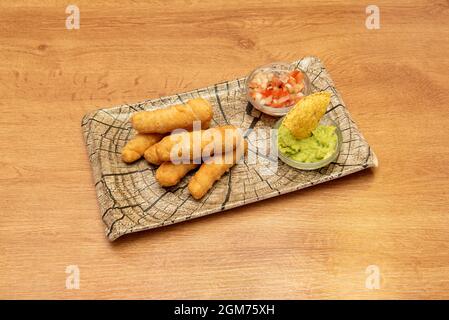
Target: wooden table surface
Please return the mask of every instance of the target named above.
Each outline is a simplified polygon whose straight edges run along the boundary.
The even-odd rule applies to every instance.
[[[380,30],[369,30],[365,27],[366,5],[358,1],[209,1],[96,1],[78,0],[81,22],[79,30],[67,30],[65,26],[67,1],[1,1],[0,6],[0,195],[0,298],[286,298],[449,298],[449,146],[447,138],[449,125],[449,5],[447,1],[375,1],[380,10]],[[111,244],[105,237],[80,124],[83,114],[96,109],[186,91],[244,75],[259,65],[279,60],[292,61],[305,55],[317,55],[325,63],[354,119],[379,158],[379,167],[304,190],[189,222],[124,237]],[[80,289],[66,289],[67,265],[77,265],[80,271]],[[379,289],[366,288],[367,268],[370,264],[379,267],[381,280]]]

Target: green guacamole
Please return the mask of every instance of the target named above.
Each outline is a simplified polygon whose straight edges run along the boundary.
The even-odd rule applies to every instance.
[[[281,125],[278,131],[278,142],[279,150],[286,156],[298,162],[306,162],[308,163],[317,162],[329,157],[335,151],[337,143],[337,136],[335,132],[336,128],[334,126],[320,125],[312,131],[312,135],[308,138],[300,139],[295,138],[288,128]]]

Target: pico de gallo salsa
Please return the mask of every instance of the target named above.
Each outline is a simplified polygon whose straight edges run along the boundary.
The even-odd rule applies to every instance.
[[[290,72],[281,73],[264,70],[257,72],[249,82],[249,86],[250,94],[256,103],[263,106],[263,105],[274,108],[282,108],[294,105],[304,97],[304,90],[305,86],[304,81],[304,76],[301,71],[296,69]]]

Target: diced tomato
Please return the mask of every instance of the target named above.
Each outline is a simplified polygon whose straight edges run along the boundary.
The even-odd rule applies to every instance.
[[[301,83],[302,82],[304,77],[301,71],[300,73],[298,70],[295,70],[299,72],[295,75],[295,77],[297,83]]]
[[[283,97],[287,97],[290,96],[290,95],[287,89],[283,89],[281,95],[279,96]]]
[[[272,96],[273,92],[273,89],[269,88],[271,89],[266,89],[261,92],[264,97],[267,97]]]
[[[272,98],[280,98],[286,96],[290,95],[289,94],[288,91],[285,91],[281,89],[276,89],[278,90],[273,90],[272,96],[274,97]]]
[[[296,79],[294,77],[290,76],[288,81],[288,85],[289,84],[292,86],[296,85]]]
[[[290,73],[290,77],[294,78],[297,84],[298,83],[299,83],[303,81],[304,75],[299,70],[295,70]]]

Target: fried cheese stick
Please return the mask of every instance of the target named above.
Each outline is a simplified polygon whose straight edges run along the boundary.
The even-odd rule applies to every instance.
[[[222,177],[224,173],[237,163],[247,150],[247,143],[244,139],[244,144],[233,151],[233,156],[230,161],[226,161],[226,154],[222,156],[221,161],[217,161],[209,163],[203,163],[199,169],[191,179],[188,184],[188,188],[193,198],[197,199],[201,199],[212,187],[214,183]]]
[[[188,100],[186,104],[174,105],[165,109],[161,109],[150,111],[141,111],[134,114],[131,119],[131,122],[134,129],[141,133],[168,133],[176,129],[193,129],[193,121],[201,121],[201,128],[206,130],[209,126],[213,115],[213,110],[211,105],[207,100],[200,98]]]
[[[157,165],[167,161],[175,162],[189,162],[187,160],[194,160],[209,156],[215,153],[224,153],[233,150],[243,139],[238,129],[232,125],[226,125],[199,131],[186,132],[175,134],[165,137],[159,142],[147,149],[144,154],[145,159],[149,162]]]
[[[190,171],[194,169],[200,165],[192,163],[182,164],[174,164],[170,162],[165,162],[160,165],[156,171],[155,177],[158,182],[162,187],[166,187],[173,186],[179,183],[182,178]]]
[[[131,163],[141,158],[145,151],[151,146],[160,141],[163,137],[163,135],[154,133],[155,134],[142,134],[138,133],[129,141],[127,143],[122,150],[122,160],[127,163]]]

